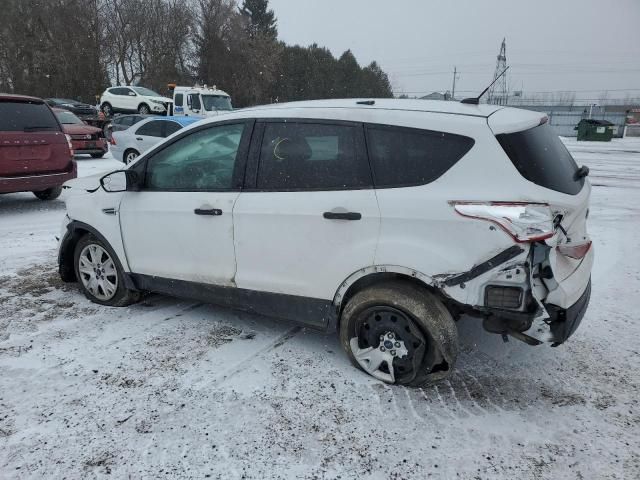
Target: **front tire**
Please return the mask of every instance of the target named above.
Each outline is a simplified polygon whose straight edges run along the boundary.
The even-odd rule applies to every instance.
[[[76,277],[85,296],[94,303],[110,306],[126,306],[138,301],[141,293],[125,288],[123,270],[117,258],[110,248],[93,235],[87,234],[81,238],[75,246],[74,257],[74,266]]]
[[[41,191],[34,191],[33,194],[39,199],[44,201],[48,201],[56,199],[59,197],[62,191],[62,186],[58,187],[54,187]]]
[[[145,104],[141,104],[138,109],[139,114],[146,115],[150,114],[150,110],[149,106]]]
[[[435,295],[423,288],[410,282],[397,281],[378,284],[356,293],[348,302],[342,313],[339,333],[342,346],[355,366],[385,383],[419,386],[445,378],[452,372],[458,353],[458,337],[456,323],[447,309]]]

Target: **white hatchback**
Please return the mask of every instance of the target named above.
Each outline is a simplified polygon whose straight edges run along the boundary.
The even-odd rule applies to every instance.
[[[540,113],[496,106],[405,100],[335,100],[295,103],[245,109],[183,129],[137,159],[130,167],[96,179],[90,195],[69,196],[59,258],[62,280],[77,281],[88,298],[100,304],[119,306],[130,304],[149,291],[211,302],[296,321],[315,328],[335,330],[354,365],[387,383],[418,385],[444,377],[452,371],[458,351],[456,320],[463,314],[477,317],[487,331],[518,339],[532,345],[563,343],[577,329],[589,302],[593,250],[586,228],[590,190],[587,168],[578,166]]]

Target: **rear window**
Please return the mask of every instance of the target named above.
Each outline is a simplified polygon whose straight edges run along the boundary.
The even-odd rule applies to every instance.
[[[537,185],[567,194],[574,195],[580,192],[584,184],[584,178],[574,179],[578,166],[560,139],[547,123],[528,130],[506,134],[500,134],[496,136],[500,144],[516,168],[523,177]]]
[[[367,126],[367,143],[369,154],[375,177],[374,181],[377,188],[387,188],[427,184],[437,179],[449,169],[471,149],[474,143],[474,139],[464,136],[435,131],[398,127],[374,126]]]
[[[24,132],[47,131],[60,131],[60,127],[52,111],[44,103],[24,102],[0,101],[0,131]]]

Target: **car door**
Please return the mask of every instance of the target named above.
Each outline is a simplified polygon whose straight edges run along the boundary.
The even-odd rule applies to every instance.
[[[159,143],[161,139],[166,137],[165,132],[166,125],[166,120],[150,120],[139,125],[135,131],[134,137],[135,141],[134,149],[141,153],[153,147]]]
[[[128,98],[127,94],[130,89],[122,87],[117,87],[109,90],[110,95],[107,100],[112,106],[115,110],[120,111],[128,111]]]
[[[120,100],[123,104],[123,109],[130,111],[137,111],[138,107],[139,99],[138,101],[137,95],[132,89],[128,88],[121,88],[121,100]]]
[[[235,273],[235,255],[233,237],[233,206],[240,192],[252,123],[237,121],[211,126],[204,126],[180,136],[142,161],[133,168],[143,180],[140,191],[126,192],[120,206],[121,229],[127,260],[132,272],[142,275],[217,285],[232,286]]]
[[[240,195],[234,208],[234,225],[237,263],[236,282],[239,288],[331,300],[342,281],[353,273],[373,264],[380,220],[379,210],[364,145],[363,127],[356,123],[289,119],[285,121],[269,119],[257,122],[250,157],[246,187]]]

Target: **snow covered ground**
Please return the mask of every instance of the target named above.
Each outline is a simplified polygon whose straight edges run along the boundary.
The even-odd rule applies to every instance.
[[[131,308],[113,309],[91,304],[74,285],[61,284],[56,272],[56,238],[64,212],[63,200],[44,204],[30,194],[0,195],[0,478],[220,478],[399,479],[403,478],[640,479],[640,140],[626,139],[600,144],[565,140],[579,162],[589,166],[594,186],[589,228],[597,250],[591,304],[580,329],[568,343],[558,348],[528,346],[484,333],[476,320],[464,319],[458,324],[463,345],[456,372],[450,380],[421,390],[386,386],[351,367],[336,338],[285,323],[207,305],[153,295]],[[79,175],[120,167],[113,159],[79,161]]]

